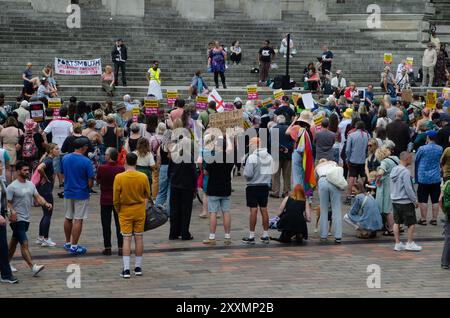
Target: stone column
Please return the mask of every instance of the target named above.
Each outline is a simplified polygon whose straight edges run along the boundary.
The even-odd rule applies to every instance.
[[[225,10],[226,9],[234,9],[232,10],[240,9],[240,6],[241,0],[223,0]]]
[[[190,1],[182,0],[172,0],[172,6],[177,9],[177,10],[182,17],[192,21],[206,21],[214,19],[214,9],[215,7],[214,0],[188,0]]]
[[[127,16],[144,17],[145,13],[145,0],[129,0],[123,1],[115,0],[102,0],[103,5],[107,7],[110,11],[112,16]]]
[[[71,0],[32,0],[30,1],[34,10],[40,12],[66,13],[66,11],[67,7],[71,4]]]
[[[244,5],[244,10],[247,15],[252,19],[257,20],[281,20],[282,16],[281,1],[279,0],[245,0]]]

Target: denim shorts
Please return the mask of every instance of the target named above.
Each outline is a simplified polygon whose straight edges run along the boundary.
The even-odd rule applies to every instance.
[[[12,230],[13,234],[12,233],[12,238],[17,240],[21,245],[28,240],[27,236],[27,232],[29,228],[29,223],[24,221],[17,221],[19,222],[10,223],[10,226]]]
[[[208,209],[209,213],[213,213],[224,212],[222,213],[230,212],[231,208],[231,202],[230,197],[209,196],[208,197]]]
[[[53,164],[54,172],[57,173],[61,173],[61,164],[62,156],[58,156],[58,157],[53,158]]]

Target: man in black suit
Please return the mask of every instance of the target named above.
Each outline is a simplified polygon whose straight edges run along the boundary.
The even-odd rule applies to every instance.
[[[127,47],[124,45],[123,40],[119,39],[114,47],[111,53],[112,60],[114,64],[115,86],[118,86],[118,81],[119,71],[121,68],[122,74],[122,82],[124,87],[127,86],[126,75],[126,62],[128,57],[127,54]]]

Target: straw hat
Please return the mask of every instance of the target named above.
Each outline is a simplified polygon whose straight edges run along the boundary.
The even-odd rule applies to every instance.
[[[313,116],[312,112],[308,111],[309,110],[304,110],[300,115],[298,122],[303,122],[311,126],[313,125]]]

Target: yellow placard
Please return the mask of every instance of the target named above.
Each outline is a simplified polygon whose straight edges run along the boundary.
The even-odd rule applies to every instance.
[[[437,91],[433,90],[429,90],[427,91],[426,100],[426,108],[433,109],[437,108],[436,107],[437,101]]]
[[[279,90],[275,90],[274,93],[274,98],[277,100],[281,100],[282,98],[285,94],[283,90],[284,89],[277,89]]]
[[[266,107],[271,104],[273,104],[273,99],[269,97],[270,98],[267,98],[261,102],[262,107]]]
[[[49,99],[48,100],[48,108],[57,109],[62,107],[62,102],[60,98],[51,98]]]
[[[447,97],[450,98],[450,87],[445,87],[443,88],[442,97],[445,98]]]
[[[322,122],[324,118],[324,115],[321,113],[313,117],[314,121],[314,123],[316,127],[321,126]]]
[[[295,107],[298,107],[298,101],[302,98],[302,94],[300,93],[298,93],[294,92],[293,94],[292,92],[292,97],[294,104]]]
[[[393,56],[392,53],[385,53],[384,56],[384,64],[390,64],[388,65],[392,64],[393,60]]]
[[[178,91],[176,90],[168,90],[167,93],[167,99],[173,98],[177,99],[175,98],[178,98]]]
[[[406,64],[412,66],[413,66],[414,58],[412,57],[408,57],[406,60]]]

